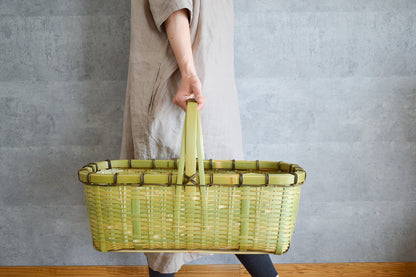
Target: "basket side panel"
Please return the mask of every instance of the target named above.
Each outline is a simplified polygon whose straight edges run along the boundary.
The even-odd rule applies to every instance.
[[[300,192],[300,186],[296,187],[283,188],[282,196],[281,201],[281,207],[279,219],[279,230],[276,250],[275,254],[282,254],[288,251],[295,226],[298,208]]]
[[[203,229],[205,238],[207,242],[206,249],[211,249],[238,250],[240,241],[240,225],[241,217],[240,219],[241,201],[241,191],[238,187],[224,186],[213,186],[207,188],[207,198],[208,206],[207,219],[208,223],[204,231]]]
[[[101,238],[100,233],[103,234],[102,228],[99,227],[102,226],[102,219],[99,219],[100,212],[98,211],[99,207],[96,206],[100,205],[95,201],[96,195],[95,190],[94,192],[93,187],[84,185],[84,193],[86,204],[87,211],[88,215],[93,243],[94,248],[100,251],[105,251],[105,241],[102,241]],[[103,246],[103,250],[101,246]]]
[[[196,188],[197,193],[187,196],[183,188],[176,186],[160,186],[156,185],[136,186],[91,186],[85,185],[84,190],[94,247],[101,252],[126,249],[147,250],[167,249],[174,250],[205,250],[220,251],[225,250],[238,252],[241,247],[241,220],[242,200],[249,201],[249,211],[245,218],[248,230],[247,234],[244,238],[244,251],[258,251],[279,254],[284,253],[289,247],[295,224],[299,200],[300,187],[292,187],[286,188],[269,186],[249,187],[245,192],[243,197],[242,188],[237,186],[213,186],[202,188]],[[191,211],[187,210],[187,201],[194,201]]]
[[[174,186],[165,187],[161,186],[143,186],[134,188],[139,191],[140,207],[141,245],[142,249],[173,249],[174,240],[173,225],[173,211],[174,207],[173,203],[174,193]]]
[[[281,208],[280,204],[282,196],[282,188],[278,187],[251,187],[249,196],[251,204],[250,208],[249,227],[250,225],[249,250],[259,251],[260,250],[270,252],[275,252],[276,244],[280,227],[280,218]]]

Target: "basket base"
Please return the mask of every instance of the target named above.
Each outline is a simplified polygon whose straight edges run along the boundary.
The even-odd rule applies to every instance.
[[[100,252],[131,252],[152,253],[201,253],[222,254],[267,254],[280,255],[285,253],[289,250],[290,246],[290,242],[287,248],[284,252],[280,253],[273,253],[265,251],[246,251],[228,250],[226,249],[222,250],[218,250],[196,249],[192,250],[182,249],[175,249],[177,250],[169,249],[146,249],[140,250],[130,249],[110,250],[106,251],[102,251],[94,246],[94,249]]]
[[[202,253],[223,254],[273,254],[269,252],[257,251],[244,251],[224,250],[197,250],[199,249],[193,250],[185,250],[187,249],[181,250],[167,250],[163,249],[157,250],[131,250],[125,249],[127,250],[111,250],[107,252],[140,252],[147,253],[145,252],[152,253]]]

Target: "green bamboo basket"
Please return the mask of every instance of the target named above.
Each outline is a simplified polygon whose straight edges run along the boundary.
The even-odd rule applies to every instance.
[[[299,165],[273,161],[204,160],[204,156],[200,117],[196,101],[188,101],[188,105],[185,120],[180,158],[173,160],[108,160],[88,164],[78,171],[79,180],[83,183],[87,208],[94,248],[100,251],[180,252],[239,253],[264,253],[281,254],[286,252],[289,248],[296,221],[301,185],[305,181],[306,173]]]

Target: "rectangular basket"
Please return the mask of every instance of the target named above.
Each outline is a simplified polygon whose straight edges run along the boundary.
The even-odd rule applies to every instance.
[[[79,180],[84,183],[84,189],[94,248],[101,251],[183,252],[237,253],[265,253],[282,254],[288,250],[295,225],[301,185],[305,181],[306,173],[299,165],[282,162],[263,161],[204,160],[199,114],[196,103],[190,102],[187,109],[180,160],[108,160],[86,165],[78,172]]]

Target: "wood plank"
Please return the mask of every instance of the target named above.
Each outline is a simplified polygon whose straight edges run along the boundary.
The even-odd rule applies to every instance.
[[[345,263],[283,264],[279,264],[275,265],[279,273],[280,277],[292,277],[296,276],[307,277],[341,277],[345,276],[364,277],[370,277],[374,276],[379,277],[416,277],[416,262],[406,263],[404,262],[400,263]],[[148,273],[147,266],[43,266],[39,267],[27,266],[8,267],[0,267],[0,276],[5,277],[47,277],[51,276],[80,277],[102,276],[103,277],[117,277],[126,276],[147,277]],[[208,276],[217,277],[248,277],[250,276],[242,265],[237,264],[233,265],[185,265],[175,276],[182,277]]]
[[[148,277],[148,271],[147,266],[41,266],[39,267],[25,266],[17,267],[0,267],[0,276],[3,277],[30,277],[28,276],[37,277],[62,276],[74,277],[77,276],[87,276],[85,277],[94,276],[101,276],[108,277],[113,276],[118,277],[123,276],[127,276]]]
[[[240,265],[236,264],[234,265],[187,265],[183,266],[179,272],[174,276],[181,277],[199,276],[214,277],[240,277]]]
[[[68,277],[83,276],[90,277],[88,276],[118,277],[125,276],[148,277],[148,271],[147,266],[54,266],[36,267],[24,266],[22,267],[0,267],[0,276],[15,277],[36,277],[63,276]],[[175,275],[179,277],[190,276],[202,276],[223,277],[227,276],[232,277],[239,277],[240,265],[236,264],[237,265],[186,265]]]
[[[342,277],[340,276],[369,277],[373,276],[380,277],[416,277],[416,263],[406,263],[401,263],[325,263],[303,264],[281,264],[275,265],[280,277],[293,277],[297,276],[306,277]],[[241,264],[240,273],[240,277],[250,277],[250,275]]]

